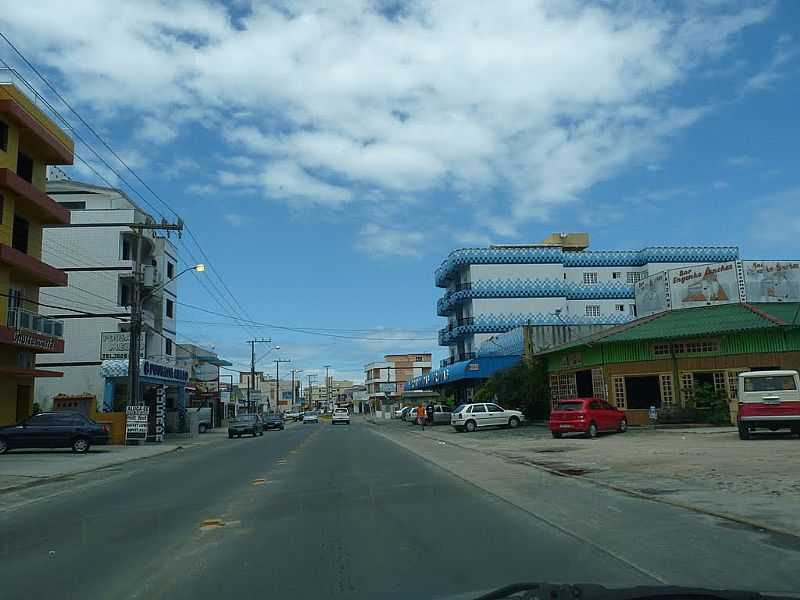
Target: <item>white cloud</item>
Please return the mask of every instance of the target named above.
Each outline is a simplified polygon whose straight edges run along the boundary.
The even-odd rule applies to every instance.
[[[421,246],[426,240],[425,234],[419,231],[398,229],[391,229],[375,223],[371,223],[363,226],[358,233],[357,247],[369,254],[416,257],[421,254]]]
[[[156,144],[164,144],[173,141],[178,135],[178,129],[165,120],[150,116],[147,116],[142,119],[142,123],[135,135],[139,139],[146,142],[152,142]]]
[[[212,184],[207,184],[194,183],[186,186],[186,192],[193,195],[197,195],[201,196],[206,195],[212,195],[218,193],[218,188]]]
[[[464,231],[456,231],[452,232],[453,239],[459,244],[467,246],[474,246],[479,247],[488,246],[491,242],[491,238],[485,234],[475,231],[466,230]]]
[[[488,227],[498,235],[515,236],[517,225],[531,219],[546,219],[552,208],[579,198],[587,190],[629,166],[650,164],[671,136],[693,125],[709,108],[677,106],[670,92],[696,72],[716,66],[745,28],[767,19],[772,6],[738,9],[717,3],[592,5],[576,0],[524,2],[415,1],[404,7],[402,18],[386,18],[378,3],[354,0],[337,4],[308,0],[278,5],[256,4],[247,15],[234,21],[223,5],[187,0],[143,0],[126,9],[100,0],[78,2],[66,14],[56,0],[22,3],[0,17],[0,27],[39,63],[59,73],[72,100],[106,115],[130,109],[143,121],[140,137],[169,144],[178,134],[177,123],[193,122],[222,137],[232,156],[219,176],[221,186],[257,188],[269,199],[302,205],[336,207],[369,201],[375,191],[413,196],[444,190],[482,206],[496,220]]]
[[[792,44],[792,37],[786,34],[782,34],[778,39],[776,43],[773,55],[767,64],[760,70],[746,79],[741,88],[741,94],[746,94],[759,91],[763,91],[772,87],[786,75],[786,68],[787,64],[800,54],[796,44]]]
[[[250,222],[251,219],[248,217],[240,214],[234,213],[227,213],[222,216],[225,222],[235,227],[239,227]]]

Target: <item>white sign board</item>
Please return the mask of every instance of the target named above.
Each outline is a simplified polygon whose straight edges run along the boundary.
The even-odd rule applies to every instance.
[[[149,409],[148,405],[128,405],[126,408],[126,440],[146,440],[148,431]]]
[[[208,382],[213,381],[217,381],[219,378],[219,366],[209,363],[199,363],[194,365],[193,370],[192,379],[196,381]]]
[[[130,332],[101,332],[101,337],[100,360],[128,360],[130,344]],[[145,358],[146,342],[146,337],[143,331],[140,340],[140,350],[139,354],[140,358]]]
[[[800,262],[792,261],[742,261],[747,301],[752,302],[765,302],[800,301]]]
[[[671,303],[671,307],[675,309],[743,302],[744,298],[740,298],[740,291],[737,264],[736,260],[731,262],[712,264],[669,270],[669,280]]]
[[[637,317],[641,317],[665,311],[670,308],[670,296],[668,278],[668,272],[661,272],[639,281],[635,285],[635,299],[637,311]]]
[[[157,387],[156,395],[155,431],[155,442],[164,442],[166,409],[166,389],[164,385]]]

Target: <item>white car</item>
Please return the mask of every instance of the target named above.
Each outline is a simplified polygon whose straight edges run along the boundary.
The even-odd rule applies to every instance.
[[[331,422],[333,424],[342,423],[350,425],[350,416],[348,410],[345,408],[336,408],[333,412]]]
[[[319,418],[316,412],[305,412],[302,417],[302,421],[304,424],[311,423],[319,423]]]
[[[401,406],[401,407],[393,411],[393,418],[398,419],[402,418],[405,407]]]
[[[453,410],[451,417],[451,425],[458,431],[472,432],[479,428],[497,426],[515,428],[524,422],[525,418],[522,412],[515,410],[507,410],[494,403],[461,404]]]

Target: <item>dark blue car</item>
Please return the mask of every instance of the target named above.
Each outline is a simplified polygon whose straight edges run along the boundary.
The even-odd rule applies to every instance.
[[[99,424],[77,412],[67,411],[39,413],[13,426],[0,427],[0,455],[11,449],[30,448],[70,448],[77,453],[86,453],[92,445],[108,444],[109,432],[107,426]]]

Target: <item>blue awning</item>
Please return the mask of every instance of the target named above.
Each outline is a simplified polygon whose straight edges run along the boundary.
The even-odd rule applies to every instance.
[[[486,379],[495,373],[520,363],[522,359],[522,355],[510,355],[506,356],[492,356],[480,357],[470,360],[453,363],[449,366],[434,370],[425,375],[411,379],[405,384],[404,389],[409,391],[413,390],[428,389],[470,379]]]

